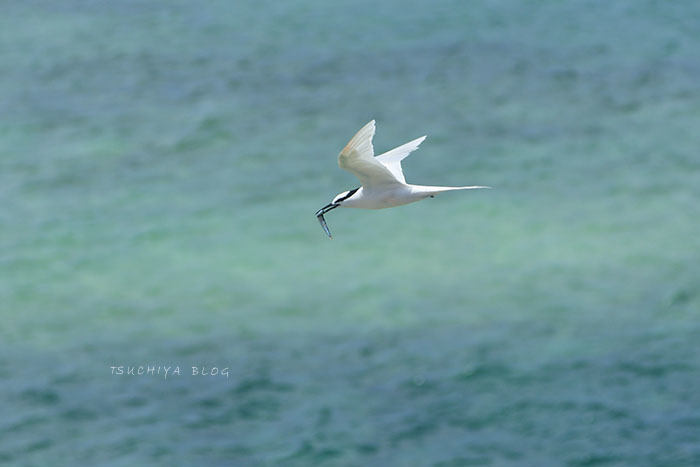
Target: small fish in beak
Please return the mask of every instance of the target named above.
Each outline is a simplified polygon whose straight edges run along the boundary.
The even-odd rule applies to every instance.
[[[317,218],[322,227],[329,238],[333,238],[332,237],[331,233],[325,221],[324,214],[328,212],[333,209],[337,208],[340,204],[335,204],[331,203],[331,204],[325,206],[316,212]]]
[[[317,217],[322,227],[330,239],[332,237],[331,233],[328,227],[324,218],[323,213],[322,213],[317,216]]]

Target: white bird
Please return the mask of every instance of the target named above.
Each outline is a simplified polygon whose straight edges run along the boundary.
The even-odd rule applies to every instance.
[[[414,185],[406,183],[402,170],[401,161],[418,147],[427,136],[423,136],[375,157],[372,142],[375,131],[375,121],[372,120],[359,130],[341,151],[338,157],[339,166],[355,175],[362,183],[361,187],[341,193],[334,197],[333,201],[316,212],[317,217],[327,235],[332,238],[324,218],[324,214],[338,207],[370,209],[380,209],[398,206],[422,200],[442,192],[460,190],[491,188],[487,186],[473,186],[449,187]]]

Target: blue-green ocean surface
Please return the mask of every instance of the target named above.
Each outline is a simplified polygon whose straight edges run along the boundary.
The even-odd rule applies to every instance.
[[[504,466],[700,466],[700,4],[692,1],[345,1],[31,1],[1,1],[0,43],[0,464],[24,466]],[[339,192],[358,186],[356,178],[338,168],[336,155],[358,128],[376,118],[375,150],[384,151],[427,133],[428,139],[403,164],[408,182],[435,185],[491,185],[495,189],[446,194],[408,206],[378,211],[337,209],[326,216],[335,239],[328,240],[312,214]]]

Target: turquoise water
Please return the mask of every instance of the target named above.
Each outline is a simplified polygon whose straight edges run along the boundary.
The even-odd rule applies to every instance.
[[[694,2],[619,1],[253,2],[75,2],[4,2],[0,19],[0,319],[0,463],[11,465],[459,466],[478,465],[700,465],[700,155],[700,6]],[[382,151],[427,133],[429,139],[403,163],[407,181],[435,185],[486,184],[495,190],[447,194],[419,203],[383,211],[335,210],[326,217],[335,239],[328,240],[312,214],[338,192],[358,186],[353,176],[337,168],[336,155],[352,134],[371,118],[377,118],[376,150]]]

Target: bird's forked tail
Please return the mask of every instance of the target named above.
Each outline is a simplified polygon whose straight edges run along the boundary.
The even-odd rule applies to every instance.
[[[427,195],[433,195],[444,192],[451,191],[463,190],[480,189],[489,189],[492,187],[486,186],[473,186],[451,187],[431,186],[413,185],[412,187],[415,192],[423,193]]]

